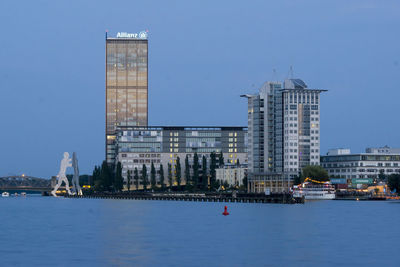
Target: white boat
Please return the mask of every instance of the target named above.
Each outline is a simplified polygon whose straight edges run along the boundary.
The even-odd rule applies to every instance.
[[[330,182],[319,183],[305,182],[301,184],[296,186],[293,186],[293,197],[303,197],[303,195],[306,200],[330,200],[335,199],[336,193],[335,189]]]
[[[10,194],[7,192],[3,192],[2,195],[2,197],[9,197]]]
[[[21,195],[21,196],[26,197],[26,192],[22,192]]]

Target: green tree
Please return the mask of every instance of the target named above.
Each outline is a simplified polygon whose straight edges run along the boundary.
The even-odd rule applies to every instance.
[[[190,177],[190,167],[189,162],[188,155],[186,155],[185,160],[185,175],[186,185],[189,185],[190,183],[191,178]]]
[[[172,182],[173,184],[172,177],[173,177],[172,174],[172,166],[169,162],[168,165],[168,179],[169,187],[172,188]]]
[[[100,181],[101,187],[101,191],[109,191],[112,184],[112,173],[106,161],[103,161],[100,172],[100,177],[101,183]]]
[[[84,175],[79,175],[79,182],[80,186],[86,185],[90,185],[91,183],[91,176],[90,176],[86,174],[82,174]]]
[[[160,164],[160,168],[159,172],[160,176],[160,181],[161,187],[164,191],[165,187],[164,174],[163,166],[164,165]]]
[[[229,188],[230,186],[226,180],[223,182],[223,185],[225,189],[225,190]]]
[[[122,170],[122,166],[121,162],[118,162],[116,168],[116,173],[115,173],[113,186],[116,191],[118,192],[122,190],[123,188],[123,183]]]
[[[151,164],[151,173],[150,171],[151,179],[151,187],[153,190],[156,189],[156,172],[153,162]]]
[[[307,178],[309,178],[313,180],[322,181],[327,181],[329,180],[329,176],[327,171],[322,167],[318,165],[307,165],[309,166],[305,166],[302,170],[301,176],[301,180],[302,182]]]
[[[181,182],[181,167],[179,155],[176,160],[175,170],[176,174],[175,173],[176,177],[176,181],[178,185],[178,188],[180,188]]]
[[[378,177],[379,181],[385,181],[386,177],[385,173],[384,175],[384,171],[385,170],[381,169],[379,171]]]
[[[207,190],[208,189],[208,185],[207,168],[207,160],[205,156],[203,154],[202,161],[202,186],[203,190]]]
[[[139,188],[139,173],[137,167],[135,167],[134,172],[134,181],[136,189],[137,191]]]
[[[210,155],[210,190],[216,189],[218,185],[216,183],[216,153],[214,152],[213,151]]]
[[[243,189],[247,191],[248,187],[247,189],[248,185],[248,180],[247,173],[245,173],[245,175],[242,182],[243,182]]]
[[[101,174],[101,170],[100,166],[95,166],[94,170],[93,170],[91,182],[91,186],[94,186],[94,189],[97,191],[101,191],[103,187],[102,181],[100,176]]]
[[[199,176],[199,161],[197,153],[195,151],[193,159],[193,176],[192,180],[194,188],[194,190],[197,190],[198,186]]]
[[[301,176],[297,175],[295,176],[293,181],[294,185],[299,185],[301,182],[302,181]]]
[[[130,191],[131,180],[132,178],[131,174],[131,170],[128,170],[127,173],[127,190]]]
[[[221,151],[218,156],[218,161],[219,165],[218,163],[219,167],[225,166],[224,165],[224,159],[222,151]]]
[[[147,190],[147,183],[148,185],[147,176],[147,168],[145,164],[143,164],[142,169],[142,182],[144,190]]]
[[[400,193],[400,174],[392,174],[388,176],[388,185],[391,191],[396,190],[397,193]]]

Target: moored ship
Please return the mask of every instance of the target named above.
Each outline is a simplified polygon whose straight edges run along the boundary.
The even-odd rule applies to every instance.
[[[336,194],[336,190],[330,182],[319,182],[315,183],[311,180],[311,182],[306,181],[311,179],[307,179],[302,184],[293,186],[293,197],[303,197],[303,195],[306,200],[330,200],[335,199]]]

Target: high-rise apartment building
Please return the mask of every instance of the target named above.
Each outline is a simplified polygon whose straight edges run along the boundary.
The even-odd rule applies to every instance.
[[[115,159],[115,143],[117,132],[117,127],[122,126],[147,126],[148,122],[148,48],[147,31],[137,33],[118,33],[115,38],[111,38],[106,35],[106,134],[106,159],[109,164],[113,164]]]
[[[309,89],[301,79],[286,79],[283,84],[279,82],[266,82],[261,88],[258,95],[244,95],[248,100],[248,142],[249,188],[250,192],[262,192],[268,188],[272,191],[288,191],[294,178],[305,165],[319,165],[320,135],[320,93],[327,90]]]

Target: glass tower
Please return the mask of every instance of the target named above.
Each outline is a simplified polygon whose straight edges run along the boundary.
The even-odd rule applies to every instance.
[[[117,127],[122,126],[147,126],[148,122],[148,41],[146,32],[142,32],[137,34],[118,33],[117,38],[110,38],[106,36],[106,159],[109,164],[113,164],[115,159],[115,141],[117,133]]]

